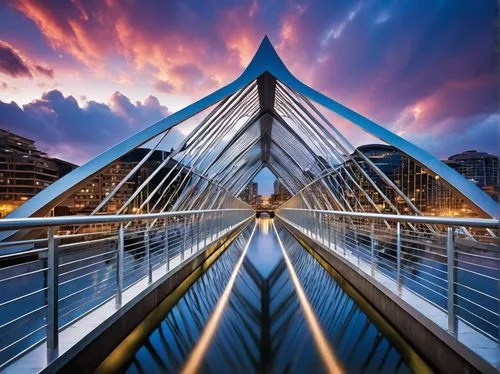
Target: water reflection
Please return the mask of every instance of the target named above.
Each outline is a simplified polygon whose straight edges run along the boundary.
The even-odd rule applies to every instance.
[[[295,273],[304,297],[317,319],[317,328],[327,341],[340,366],[348,372],[407,372],[411,371],[401,354],[325,269],[286,232],[277,227],[290,264],[287,268],[270,218],[258,219],[258,225],[228,298],[226,307],[220,311],[220,319],[205,346],[198,372],[214,373],[229,372],[285,372],[296,373],[328,371],[318,351],[310,324],[305,316],[290,275]],[[203,334],[220,298],[227,286],[245,248],[245,241],[240,238],[194,283],[131,357],[120,369],[130,373],[148,373],[177,372],[185,368],[186,361]],[[248,238],[248,229],[242,236]]]
[[[263,277],[267,277],[282,259],[282,254],[275,236],[270,230],[272,229],[272,219],[268,217],[262,217],[257,220],[258,229],[253,239],[250,244],[247,257],[252,263],[256,269]]]

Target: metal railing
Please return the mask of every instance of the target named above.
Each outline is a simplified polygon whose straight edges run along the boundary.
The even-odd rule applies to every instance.
[[[372,277],[381,274],[395,282],[395,293],[400,296],[407,290],[428,301],[448,315],[447,331],[451,334],[457,336],[457,324],[459,320],[498,343],[500,334],[500,300],[498,292],[500,288],[500,239],[489,235],[491,231],[498,233],[499,219],[474,219],[439,217],[408,216],[321,210],[282,208],[276,212],[277,217],[294,227],[308,237],[347,259],[361,271]],[[441,230],[433,230],[437,226]]]
[[[59,333],[65,328],[113,298],[117,310],[123,305],[123,292],[142,281],[144,288],[153,282],[153,275],[159,269],[165,274],[237,227],[243,224],[253,217],[254,212],[248,209],[222,209],[216,210],[181,211],[155,214],[79,216],[15,219],[0,219],[0,231],[15,230],[24,234],[22,238],[0,243],[0,252],[23,247],[24,251],[0,255],[0,370],[24,353],[46,340],[49,357],[57,356]]]

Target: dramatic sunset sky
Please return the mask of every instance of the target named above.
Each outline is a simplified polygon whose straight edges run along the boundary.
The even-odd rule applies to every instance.
[[[289,69],[304,82],[383,125],[441,158],[468,149],[498,153],[498,96],[495,53],[495,20],[497,13],[496,0],[407,0],[237,1],[122,1],[102,0],[44,1],[2,0],[0,6],[0,127],[36,140],[39,147],[51,155],[81,164],[110,146],[236,78],[249,61],[264,35],[268,36]]]

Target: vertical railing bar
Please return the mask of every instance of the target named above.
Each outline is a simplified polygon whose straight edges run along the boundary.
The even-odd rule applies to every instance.
[[[452,227],[447,227],[447,277],[448,287],[447,291],[448,323],[448,332],[453,335],[456,333],[456,328],[457,320],[456,316],[455,299],[455,258],[454,232]]]
[[[124,250],[124,227],[121,223],[118,232],[117,252],[116,265],[116,269],[117,275],[116,282],[115,306],[117,309],[121,307],[122,303],[123,281],[123,272]]]
[[[328,249],[331,250],[331,246],[332,228],[331,216],[327,214],[327,219],[328,235]]]
[[[181,250],[181,261],[183,261],[185,256],[184,252],[185,252],[187,244],[187,218],[185,215],[183,218],[183,244]]]
[[[401,296],[402,292],[401,275],[401,226],[400,222],[397,222],[396,243],[396,251],[397,251],[396,255],[397,259],[396,270],[396,279],[397,291],[400,296]]]
[[[168,224],[168,220],[169,219],[165,218],[164,223],[164,232],[165,230],[164,236],[165,234],[164,241],[164,247],[165,253],[164,252],[165,259],[166,271],[167,273],[170,269],[169,262],[170,262],[169,255],[169,236],[168,238],[169,231]]]
[[[323,220],[323,216],[321,212],[318,213],[319,229],[319,235],[318,242],[322,244],[324,244],[324,233]]]
[[[374,277],[375,277],[375,226],[373,222],[371,225],[370,232],[371,252],[371,276]]]
[[[360,246],[358,240],[358,230],[356,225],[354,225],[354,241],[356,250],[357,258],[357,263],[358,271],[360,268]]]
[[[58,283],[59,267],[58,244],[54,237],[54,228],[50,227],[49,226],[47,234],[48,239],[47,270],[47,283],[48,287],[47,294],[47,359],[51,361],[58,356],[58,345],[59,341],[58,332]]]
[[[148,274],[148,284],[152,284],[152,266],[151,262],[150,245],[150,236],[149,229],[148,227],[144,233],[144,242],[145,248],[146,262]]]
[[[338,251],[337,244],[337,238],[339,225],[338,224],[339,221],[338,220],[335,216],[334,219],[334,249],[336,253]]]
[[[202,214],[202,224],[204,240],[204,247],[208,246],[207,245],[207,241],[209,234],[209,230],[207,230],[207,226],[206,224],[207,218],[205,214]]]
[[[347,253],[346,246],[347,243],[346,238],[346,228],[345,226],[346,220],[342,218],[341,221],[341,240],[343,251],[343,255],[345,258]]]
[[[200,238],[201,222],[201,214],[196,216],[197,227],[196,236],[196,244],[197,252],[201,251],[200,250],[200,244],[201,236]]]

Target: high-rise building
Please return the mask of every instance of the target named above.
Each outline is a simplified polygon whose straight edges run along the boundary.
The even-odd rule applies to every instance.
[[[76,167],[75,165],[55,158],[50,158],[43,152],[37,149],[35,145],[35,141],[10,132],[5,130],[0,129],[0,216],[3,217],[58,179]]]
[[[483,152],[479,152],[475,150],[469,150],[464,152],[450,156],[447,160],[444,161],[446,164],[460,173],[470,181],[486,192],[497,201],[500,189],[499,157]]]
[[[275,205],[280,205],[285,202],[292,197],[291,193],[288,190],[278,179],[276,179],[273,186],[274,188],[274,192],[272,196],[271,197],[271,203]]]
[[[240,199],[251,205],[253,204],[257,204],[257,201],[259,197],[258,192],[258,183],[256,182],[252,182],[247,185],[239,195]]]

